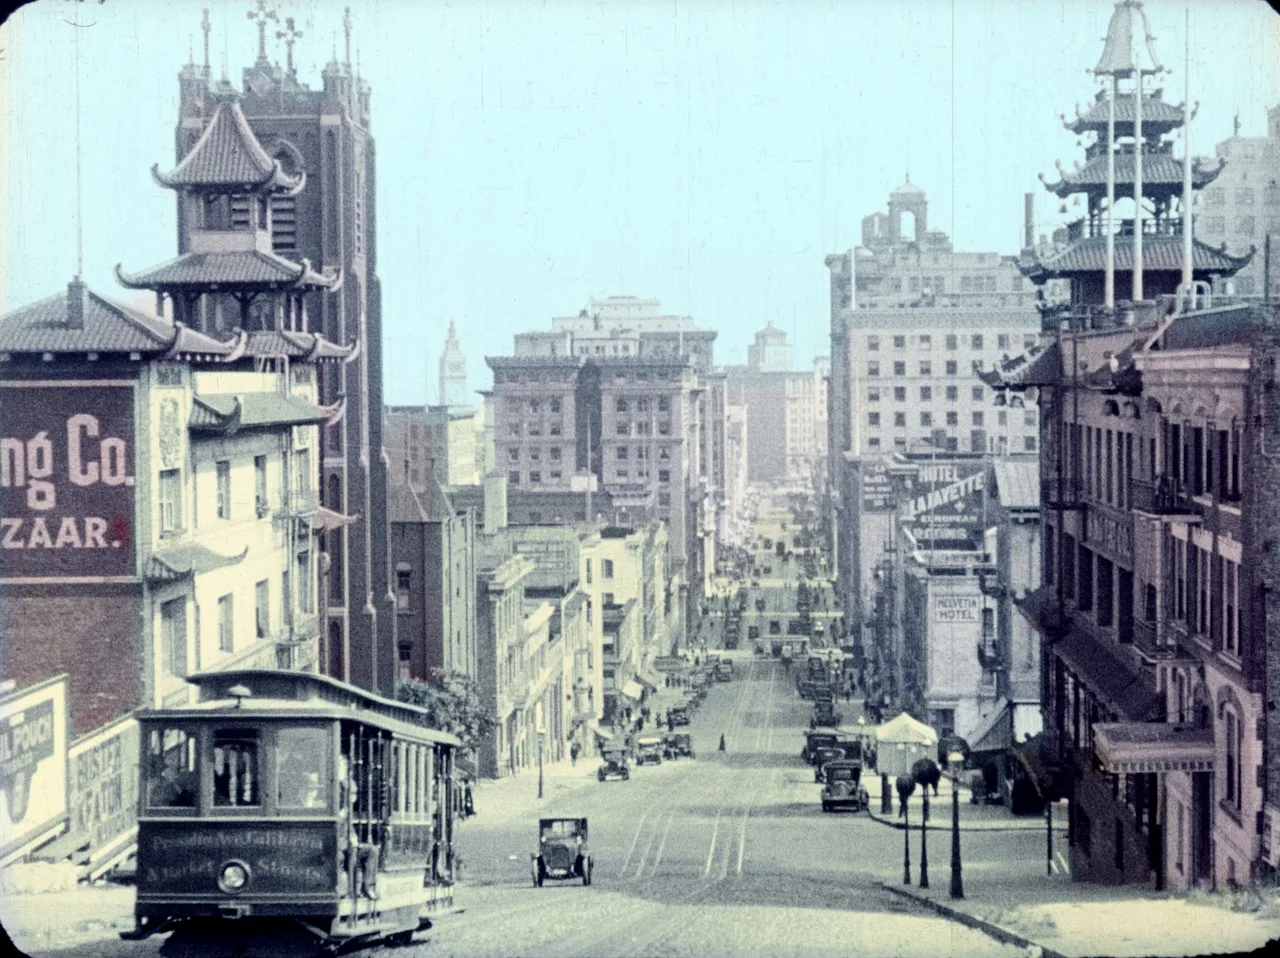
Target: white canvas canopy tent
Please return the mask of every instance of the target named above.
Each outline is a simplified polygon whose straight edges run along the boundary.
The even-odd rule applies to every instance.
[[[922,758],[933,758],[939,735],[930,727],[904,712],[878,726],[875,731],[877,743],[877,772],[893,776],[908,776],[913,764]]]

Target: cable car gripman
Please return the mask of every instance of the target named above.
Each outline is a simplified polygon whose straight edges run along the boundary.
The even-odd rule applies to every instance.
[[[432,915],[453,907],[455,762],[459,739],[424,726],[426,710],[378,696],[323,676],[284,671],[242,670],[201,674],[187,679],[199,689],[193,705],[138,712],[141,740],[135,929],[121,935],[130,941],[173,931],[161,952],[167,955],[325,954],[378,942],[408,942],[415,931],[430,927]]]

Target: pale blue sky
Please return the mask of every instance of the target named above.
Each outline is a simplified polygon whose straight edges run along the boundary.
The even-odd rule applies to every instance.
[[[435,401],[435,364],[450,318],[457,321],[474,389],[490,384],[482,356],[510,352],[511,334],[578,311],[591,295],[657,296],[666,307],[719,330],[719,360],[742,363],[751,334],[768,320],[797,334],[797,359],[826,351],[826,254],[857,244],[861,216],[881,208],[906,171],[929,193],[931,225],[950,231],[961,249],[1017,252],[1025,191],[1034,191],[1041,230],[1063,218],[1036,176],[1082,155],[1057,117],[1090,100],[1111,0],[789,0],[785,2],[524,0],[351,2],[363,74],[372,86],[373,129],[378,145],[379,229],[388,403]],[[92,286],[129,301],[110,271],[117,261],[136,270],[174,255],[174,202],[147,174],[151,163],[172,166],[178,73],[191,41],[200,59],[199,11],[211,7],[214,73],[220,73],[224,47],[234,80],[256,55],[256,29],[246,20],[247,1],[108,0],[105,4],[39,0],[0,27],[0,205],[0,312],[55,292],[75,271],[72,14],[96,25],[81,30],[85,278]],[[1200,0],[1191,4],[1193,97],[1203,104],[1191,139],[1194,153],[1211,154],[1239,111],[1243,135],[1265,133],[1265,107],[1280,100],[1278,20],[1261,0]],[[279,2],[279,17],[294,16],[305,34],[295,51],[300,78],[314,87],[341,31],[342,2]],[[1182,101],[1185,2],[1150,0],[1146,6],[1168,74],[1166,100]],[[283,42],[272,39],[269,54],[283,61]]]

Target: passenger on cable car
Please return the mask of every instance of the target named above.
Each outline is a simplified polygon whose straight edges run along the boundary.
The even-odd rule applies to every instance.
[[[373,899],[378,899],[377,878],[380,856],[380,850],[376,844],[360,840],[356,827],[359,787],[352,788],[348,796],[349,759],[342,754],[339,758],[339,785],[344,797],[341,806],[347,813],[346,842],[348,856],[355,854],[355,866],[358,873],[359,893]]]

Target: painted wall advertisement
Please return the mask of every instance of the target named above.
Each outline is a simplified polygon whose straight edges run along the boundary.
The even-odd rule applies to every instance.
[[[900,514],[907,529],[922,547],[947,550],[980,548],[983,542],[985,481],[985,465],[980,462],[923,464],[913,481],[910,495],[902,505]]]
[[[134,575],[134,385],[127,381],[0,382],[0,580],[92,577],[98,579]]]
[[[135,719],[126,718],[77,741],[69,750],[70,831],[89,847],[91,854],[118,844],[136,825],[139,755],[139,729]]]
[[[0,864],[35,841],[56,831],[67,820],[67,676],[61,675],[0,697]]]

